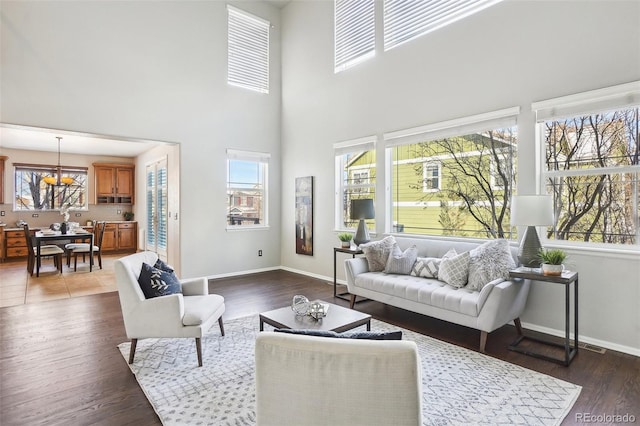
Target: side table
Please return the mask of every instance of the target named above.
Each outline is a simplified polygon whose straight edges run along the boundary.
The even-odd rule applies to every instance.
[[[350,294],[347,292],[337,293],[337,253],[342,253],[351,254],[354,259],[358,254],[363,254],[363,251],[356,247],[345,248],[339,247],[334,247],[334,264],[333,287],[333,291],[334,297],[339,298],[343,300],[350,301],[350,297],[346,297]],[[364,300],[360,300],[355,303],[359,302]]]
[[[568,366],[578,352],[578,273],[574,271],[563,271],[561,275],[557,276],[544,275],[537,269],[520,267],[513,270],[509,271],[510,278],[528,279],[533,281],[546,282],[563,285],[565,288],[565,335],[564,344],[561,344],[523,335],[519,336],[509,347],[509,349],[515,351],[538,358]],[[565,355],[563,359],[540,354],[529,349],[524,349],[517,346],[524,340],[528,340],[552,346],[564,348]],[[573,305],[574,317],[574,343],[571,347],[570,336],[570,287],[573,282],[574,286],[574,301]]]

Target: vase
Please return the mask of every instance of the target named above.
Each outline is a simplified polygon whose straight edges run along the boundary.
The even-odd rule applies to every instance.
[[[543,263],[542,265],[541,263],[541,270],[543,275],[554,276],[560,276],[562,273],[564,269],[564,265],[556,265]]]
[[[67,234],[68,226],[67,222],[62,222],[60,226],[61,235],[62,234]]]
[[[350,248],[351,244],[351,242],[349,241],[342,241],[341,243],[341,247],[344,248]]]

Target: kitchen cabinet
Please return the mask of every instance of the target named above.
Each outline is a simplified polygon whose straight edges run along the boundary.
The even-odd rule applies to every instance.
[[[130,251],[135,252],[137,248],[137,222],[106,222],[105,227],[102,244],[102,252],[125,251]]]
[[[134,204],[135,178],[135,166],[130,164],[93,163],[94,169],[95,191],[95,200],[96,204]]]
[[[27,241],[26,243],[24,231],[22,229],[18,230],[4,230],[4,248],[5,248],[4,252],[5,258],[22,257],[27,256],[28,252]]]

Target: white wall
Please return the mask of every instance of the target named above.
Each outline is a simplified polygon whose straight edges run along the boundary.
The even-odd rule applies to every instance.
[[[230,2],[271,22],[271,84],[269,96],[228,86],[226,82],[227,16],[226,1],[140,1],[42,2],[2,1],[0,5],[1,72],[0,81],[0,122],[133,138],[180,142],[181,169],[180,182],[180,219],[181,269],[184,276],[213,275],[278,266],[280,262],[280,64],[280,11],[261,1]],[[271,153],[273,158],[270,179],[271,199],[269,215],[273,219],[269,230],[257,232],[225,232],[226,166],[225,151],[227,147]],[[257,249],[263,249],[264,257],[257,257]]]
[[[375,58],[337,75],[333,71],[333,2],[292,2],[283,10],[282,75],[283,81],[282,172],[282,263],[286,268],[329,277],[333,267],[332,247],[338,245],[333,222],[334,196],[334,160],[332,144],[336,142],[515,106],[521,106],[518,187],[519,193],[534,193],[538,181],[535,172],[534,119],[530,106],[532,102],[624,83],[640,79],[640,3],[636,1],[602,1],[581,2],[543,1],[505,1],[463,21],[386,52],[378,47]],[[640,320],[638,305],[640,298],[640,262],[638,253],[603,257],[602,253],[569,250],[573,267],[580,272],[580,332],[587,340],[640,355]],[[314,251],[314,257],[295,255],[294,245],[294,206],[293,183],[296,176],[316,176]],[[548,331],[564,331],[563,289],[541,284],[534,285],[523,321],[527,326]],[[384,220],[384,199],[377,199],[377,231],[382,233]],[[378,159],[382,159],[382,144],[378,144]],[[378,25],[378,46],[383,39]],[[378,189],[384,190],[386,182],[379,182]]]

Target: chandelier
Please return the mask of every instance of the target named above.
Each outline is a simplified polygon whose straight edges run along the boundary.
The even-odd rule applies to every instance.
[[[62,170],[60,162],[60,142],[63,137],[56,137],[58,144],[58,161],[56,169],[56,176],[47,176],[43,178],[45,183],[54,186],[66,186],[71,185],[75,180],[71,177],[62,177]]]

